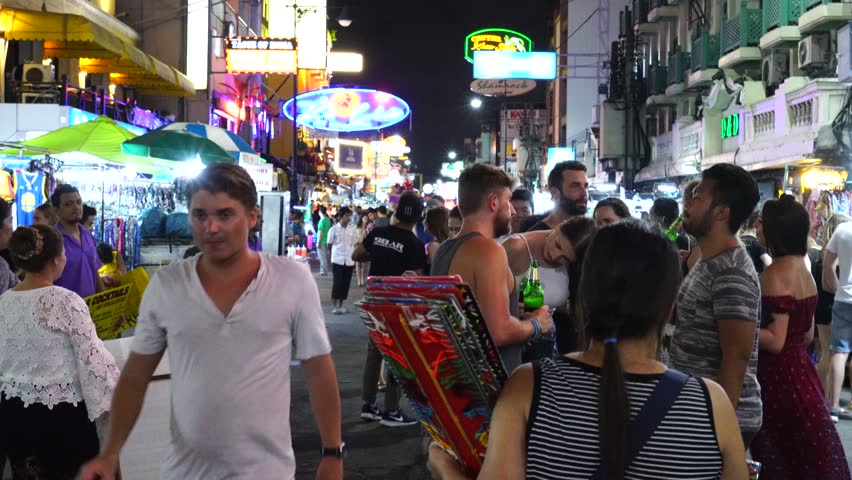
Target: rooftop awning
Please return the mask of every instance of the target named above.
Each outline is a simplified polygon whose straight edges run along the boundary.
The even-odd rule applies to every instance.
[[[44,57],[79,58],[81,72],[110,74],[110,83],[137,87],[139,94],[186,96],[195,95],[195,88],[191,81],[176,69],[142,51],[127,40],[78,15],[52,13],[4,8],[0,10],[0,35],[9,40],[44,41]]]
[[[7,40],[44,41],[45,57],[54,57],[77,58],[84,56],[100,58],[119,58],[123,51],[123,42],[119,37],[85,18],[81,16],[4,8],[0,12],[0,34]]]

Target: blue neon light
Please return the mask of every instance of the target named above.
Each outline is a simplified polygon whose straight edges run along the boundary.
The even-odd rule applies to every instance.
[[[475,51],[473,55],[474,61],[474,79],[519,79],[542,80],[554,80],[557,75],[557,57],[555,52],[525,52],[503,51]]]
[[[305,93],[297,97],[298,124],[315,129],[342,132],[350,132],[382,129],[400,122],[410,115],[411,109],[405,101],[391,94],[370,89],[328,88]],[[284,104],[284,115],[293,122],[293,98]]]

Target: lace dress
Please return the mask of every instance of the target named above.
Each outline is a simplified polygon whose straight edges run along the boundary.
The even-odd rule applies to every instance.
[[[847,480],[851,478],[843,447],[835,427],[830,418],[816,370],[807,352],[806,336],[810,328],[817,301],[817,296],[797,300],[790,296],[761,298],[765,317],[774,313],[785,313],[789,315],[787,335],[782,351],[778,355],[760,350],[757,375],[760,383],[763,406],[763,427],[751,444],[751,452],[755,460],[763,463],[760,478],[774,479],[818,479]]]
[[[108,411],[119,373],[113,358],[97,335],[85,303],[77,294],[60,287],[53,286],[27,291],[8,290],[0,296],[0,450],[5,450],[12,461],[13,470],[22,476],[37,470],[45,478],[72,478],[82,463],[98,453],[98,440],[93,421]]]

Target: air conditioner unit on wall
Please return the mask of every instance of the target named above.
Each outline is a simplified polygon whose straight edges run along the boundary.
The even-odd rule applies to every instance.
[[[789,54],[787,50],[772,50],[763,60],[761,72],[763,82],[767,85],[777,85],[784,81],[789,75]]]
[[[25,64],[23,67],[22,82],[27,83],[32,83],[36,84],[41,83],[50,83],[55,82],[55,74],[53,65],[31,64]]]
[[[845,83],[852,81],[852,24],[848,23],[837,30],[837,76],[839,81]]]
[[[804,69],[815,69],[828,67],[830,63],[831,44],[829,33],[818,33],[806,37],[799,41],[798,46],[798,52],[799,68]]]

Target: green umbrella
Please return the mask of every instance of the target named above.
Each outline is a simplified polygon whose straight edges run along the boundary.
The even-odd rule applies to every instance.
[[[126,154],[182,162],[200,158],[204,165],[214,162],[234,163],[234,158],[221,147],[212,141],[198,135],[183,131],[172,131],[159,129],[126,141],[122,145],[122,151]]]
[[[122,142],[136,137],[136,134],[118,125],[116,121],[106,116],[102,116],[91,121],[72,126],[61,128],[27,141],[21,142],[22,148],[10,148],[0,151],[4,155],[17,157],[20,153],[24,156],[34,156],[48,154],[63,158],[68,156],[96,163],[106,161],[150,173],[168,168],[168,163],[144,157],[129,155],[122,152],[121,146]]]

